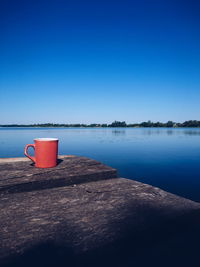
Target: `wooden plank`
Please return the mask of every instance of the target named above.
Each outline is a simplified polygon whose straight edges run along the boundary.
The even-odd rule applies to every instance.
[[[10,163],[19,162],[31,162],[29,161],[31,160],[26,157],[16,157],[14,158],[0,158],[0,164]],[[76,157],[73,155],[60,155],[59,154],[58,159],[60,159],[68,157]]]
[[[60,187],[50,189],[12,194],[7,194],[0,197],[0,234],[1,238],[0,247],[0,266],[105,266],[166,266],[198,266],[198,248],[200,233],[200,204],[174,195],[152,186],[121,178],[102,180],[72,186]]]
[[[100,179],[107,179],[117,177],[117,173],[115,169],[104,165],[94,160],[83,157],[68,156],[59,157],[59,164],[55,168],[51,168],[43,169],[34,167],[30,160],[28,161],[21,160],[15,161],[10,160],[0,164],[0,194],[26,191],[39,190],[43,189],[89,182],[90,181],[96,181]]]

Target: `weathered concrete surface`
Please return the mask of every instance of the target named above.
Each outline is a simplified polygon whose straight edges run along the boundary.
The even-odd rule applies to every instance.
[[[107,179],[103,176],[102,180],[94,181],[47,189],[5,194],[0,195],[0,266],[139,266],[199,266],[200,222],[200,204],[174,195],[149,185],[121,178]],[[63,172],[68,171],[64,168]]]

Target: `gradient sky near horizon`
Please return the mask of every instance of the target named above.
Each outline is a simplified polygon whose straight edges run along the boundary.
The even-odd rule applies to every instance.
[[[200,120],[200,1],[192,0],[137,0],[106,1],[56,0],[30,0],[6,1],[0,0],[0,124],[21,123],[42,123],[46,122],[63,123],[109,123],[115,120],[122,120],[127,122],[158,121],[166,121],[171,120],[180,122],[192,119]]]

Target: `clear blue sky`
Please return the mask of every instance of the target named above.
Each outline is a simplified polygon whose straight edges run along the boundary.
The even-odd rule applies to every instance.
[[[88,1],[84,0],[53,0],[26,0],[22,1],[0,0],[0,124],[15,123],[41,123],[45,122],[66,123],[109,123],[115,120],[124,120],[128,122],[139,122],[148,120],[157,121],[164,121],[171,120],[180,122],[191,119],[200,119],[200,1],[188,0],[123,0],[119,1],[101,0]]]

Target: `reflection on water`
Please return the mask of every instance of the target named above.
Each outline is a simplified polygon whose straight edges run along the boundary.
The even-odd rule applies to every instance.
[[[59,138],[59,154],[71,154],[90,157],[118,169],[118,172],[121,177],[125,177],[154,185],[176,194],[187,197],[200,202],[200,128],[117,128],[0,128],[0,157],[14,157],[23,156],[23,149],[25,144],[32,143],[34,138],[43,137],[55,137]]]
[[[112,130],[112,134],[115,136],[121,136],[126,134],[126,131],[124,130]]]
[[[196,128],[192,129],[194,130],[180,128],[176,129],[177,128],[173,129],[159,128],[160,129],[154,128],[147,128],[145,129],[143,128],[142,134],[147,135],[178,135],[200,135],[200,129]]]
[[[183,132],[185,133],[183,134],[188,135],[200,135],[200,130],[195,130],[197,131],[193,130],[188,130]]]

